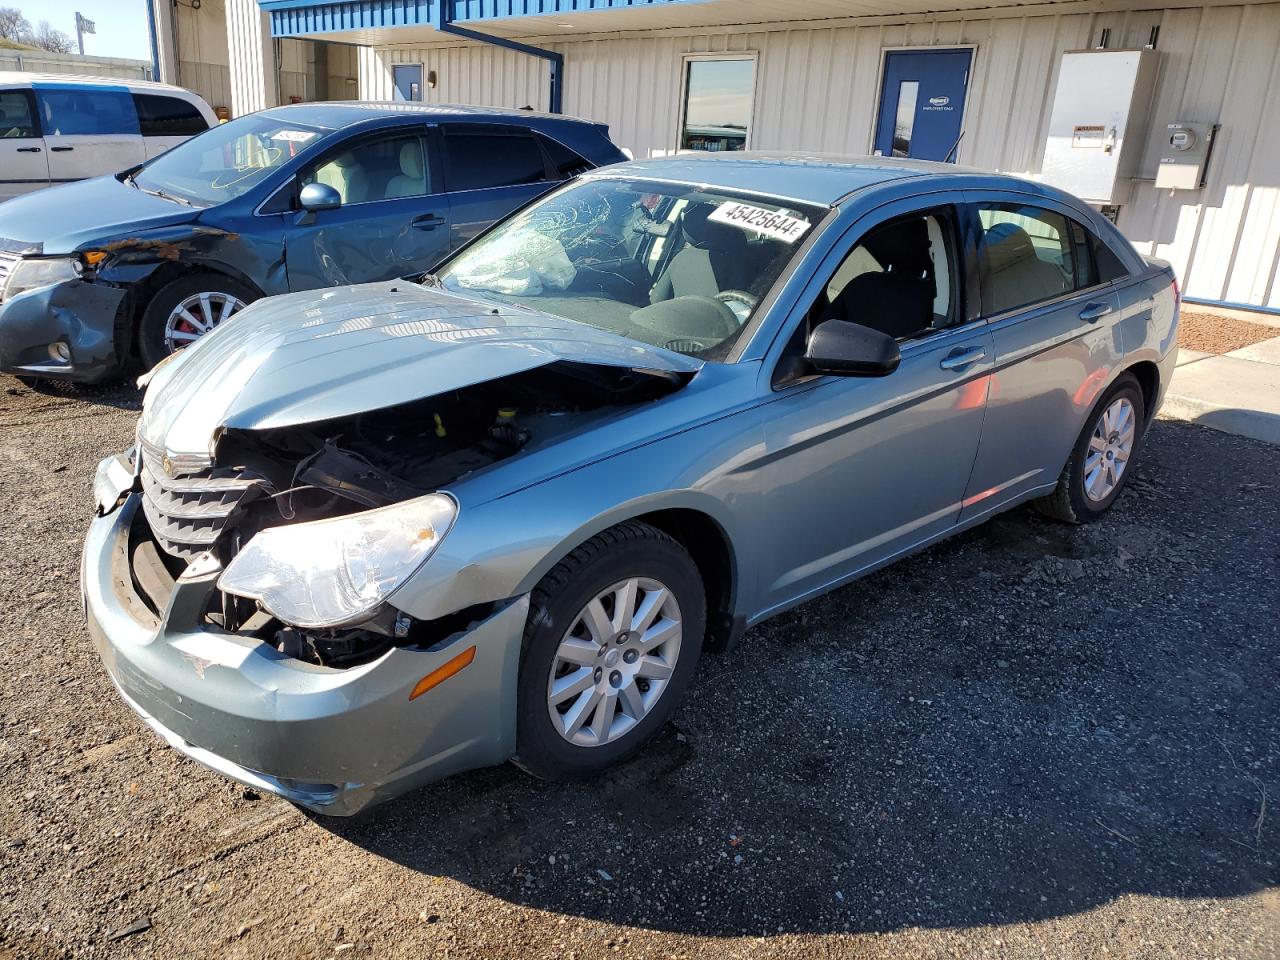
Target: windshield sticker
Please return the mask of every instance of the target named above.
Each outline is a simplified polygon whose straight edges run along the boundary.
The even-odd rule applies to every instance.
[[[284,129],[271,134],[270,139],[274,140],[301,143],[308,141],[316,136],[316,132],[312,131],[289,129]]]
[[[799,239],[811,225],[804,218],[789,216],[779,212],[735,201],[721,203],[714,212],[708,216],[708,220],[735,226],[783,241],[790,244]]]

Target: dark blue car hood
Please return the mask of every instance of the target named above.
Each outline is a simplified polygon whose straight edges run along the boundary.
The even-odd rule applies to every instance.
[[[133,236],[149,229],[188,222],[197,218],[200,210],[142,192],[109,175],[23,195],[0,204],[0,245],[6,248],[50,255],[64,254],[126,236]]]

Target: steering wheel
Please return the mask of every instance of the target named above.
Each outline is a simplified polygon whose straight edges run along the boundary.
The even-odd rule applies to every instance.
[[[733,313],[740,325],[745,323],[758,302],[758,297],[740,289],[730,289],[719,292],[714,298],[725,304]]]

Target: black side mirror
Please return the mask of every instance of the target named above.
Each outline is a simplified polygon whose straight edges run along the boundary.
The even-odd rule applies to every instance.
[[[342,197],[335,188],[327,184],[321,183],[312,183],[302,187],[299,196],[299,205],[303,210],[311,213],[339,208],[342,204]]]
[[[900,352],[897,342],[886,334],[852,322],[832,319],[819,324],[810,334],[804,358],[813,371],[822,374],[849,376],[886,376],[896,370],[900,362]]]

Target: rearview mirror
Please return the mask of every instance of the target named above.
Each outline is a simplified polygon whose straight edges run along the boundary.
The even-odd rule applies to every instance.
[[[896,370],[900,362],[900,353],[897,342],[886,334],[852,322],[833,319],[819,324],[809,336],[805,357],[810,368],[816,373],[845,376],[885,376]]]
[[[311,183],[302,188],[299,195],[299,203],[302,209],[309,212],[317,212],[339,208],[342,204],[342,197],[335,188],[327,184],[319,183]]]

